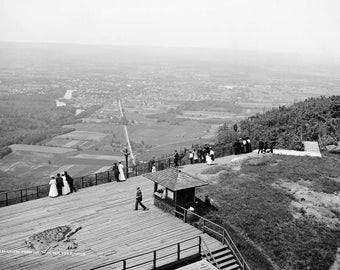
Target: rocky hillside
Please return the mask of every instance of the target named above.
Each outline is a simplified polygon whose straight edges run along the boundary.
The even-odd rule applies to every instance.
[[[334,263],[337,250],[340,244],[340,178],[339,155],[325,155],[322,159],[314,157],[304,157],[277,155],[258,155],[253,152],[252,156],[243,155],[223,164],[210,167],[204,170],[197,176],[209,182],[207,187],[200,189],[199,197],[204,198],[206,194],[219,205],[218,210],[213,210],[204,214],[207,218],[227,228],[242,253],[253,270],[271,269],[276,270],[306,269],[315,270],[328,270]]]

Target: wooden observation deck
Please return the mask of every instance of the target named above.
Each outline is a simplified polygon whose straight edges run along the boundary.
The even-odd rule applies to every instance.
[[[75,193],[55,198],[44,198],[6,207],[0,209],[0,261],[1,269],[39,269],[43,270],[54,269],[91,269],[112,262],[155,250],[191,238],[201,236],[210,249],[219,249],[223,244],[192,226],[157,208],[153,204],[154,183],[142,176],[138,176],[119,183],[114,182],[79,190]],[[70,251],[71,255],[57,255],[33,253],[28,252],[33,250],[25,246],[25,239],[33,234],[62,225],[77,224],[83,227],[71,237],[79,246],[75,249]],[[135,196],[137,186],[141,187],[143,194],[143,203],[151,209],[148,211],[134,210]],[[136,263],[147,258],[137,257],[131,259],[128,263]],[[151,262],[150,265],[144,265],[134,269],[153,269]],[[102,269],[123,269],[118,267],[107,266]],[[167,263],[173,259],[168,257],[163,263]]]

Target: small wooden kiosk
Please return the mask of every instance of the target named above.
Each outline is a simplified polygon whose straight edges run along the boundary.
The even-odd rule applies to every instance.
[[[181,206],[185,208],[195,203],[195,188],[203,186],[208,185],[208,183],[179,170],[174,168],[170,168],[168,169],[156,172],[144,174],[143,176],[150,180],[154,181],[154,204],[158,207],[162,209],[167,212],[173,212],[176,206]]]

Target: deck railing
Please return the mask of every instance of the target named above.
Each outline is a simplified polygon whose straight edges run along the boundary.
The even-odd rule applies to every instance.
[[[184,208],[180,206],[177,206],[174,212],[175,216],[181,216],[184,222],[190,222],[190,219],[197,220],[195,224],[203,233],[206,233],[212,236],[223,244],[227,245],[234,255],[236,259],[242,270],[250,270],[250,268],[241,254],[236,245],[229,234],[226,229],[219,225],[205,218],[200,216],[195,213]]]
[[[205,242],[203,238],[202,240],[202,248],[201,246],[204,255],[208,262],[213,265],[219,270],[221,270],[221,269],[217,262],[216,261],[214,256],[210,250],[208,246]]]
[[[119,260],[102,264],[91,269],[91,270],[104,268],[110,266],[110,268],[122,270],[129,269],[144,269],[141,267],[148,267],[148,269],[155,269],[164,266],[168,264],[175,263],[187,258],[195,257],[200,258],[202,249],[202,239],[200,235],[195,237],[189,238],[179,242],[165,246],[161,248],[129,257],[124,259]]]
[[[49,192],[49,184],[44,184],[42,185],[36,186],[2,192],[0,194],[0,207],[6,206],[40,198],[47,197]],[[76,189],[79,189],[97,185],[114,181],[114,175],[112,171],[107,171],[98,173],[79,177],[74,177],[74,185]],[[133,166],[129,166],[128,171],[130,172],[125,177],[131,177],[144,174],[151,171],[150,164],[148,163],[140,163]],[[174,157],[170,156],[163,159],[155,160],[156,162],[155,166],[157,171],[166,169],[173,166],[173,158]],[[214,147],[215,157],[220,157],[232,154],[232,149],[230,145],[226,147]],[[187,154],[179,160],[179,166],[190,164],[189,158]]]

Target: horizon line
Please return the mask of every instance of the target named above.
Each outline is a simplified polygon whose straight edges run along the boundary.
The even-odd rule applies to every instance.
[[[334,53],[334,54],[315,52],[304,52],[284,51],[266,50],[234,49],[222,47],[214,47],[188,46],[173,45],[149,44],[110,44],[104,43],[100,44],[96,43],[82,43],[70,42],[32,41],[18,41],[0,40],[0,43],[15,44],[45,45],[77,46],[100,47],[138,48],[148,48],[171,49],[175,49],[186,50],[190,49],[201,50],[207,50],[205,51],[213,50],[239,54],[262,54],[281,55],[302,56],[322,58],[340,58],[340,54]]]

